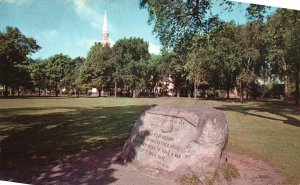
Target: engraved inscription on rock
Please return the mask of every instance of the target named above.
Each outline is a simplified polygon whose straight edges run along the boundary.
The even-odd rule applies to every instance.
[[[170,177],[179,177],[186,174],[196,174],[202,180],[209,177],[213,174],[220,163],[225,156],[225,152],[228,138],[228,131],[226,119],[221,111],[208,107],[189,107],[179,106],[157,105],[149,108],[140,115],[133,128],[130,136],[123,148],[123,157],[126,162],[133,163],[136,167],[153,174],[164,175]]]

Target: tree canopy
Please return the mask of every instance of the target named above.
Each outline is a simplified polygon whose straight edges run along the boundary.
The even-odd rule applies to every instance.
[[[5,87],[5,94],[7,95],[7,87],[13,87],[17,86],[20,78],[24,73],[24,69],[21,65],[26,65],[28,61],[28,55],[34,53],[40,49],[40,47],[37,43],[35,39],[27,37],[21,33],[19,29],[15,27],[7,27],[5,32],[0,32],[0,84]]]
[[[149,23],[153,22],[154,26],[153,30],[157,35],[159,39],[164,47],[172,48],[179,43],[189,39],[193,36],[209,32],[215,28],[219,27],[222,23],[219,19],[218,15],[213,13],[211,10],[213,5],[216,4],[224,7],[224,9],[229,8],[233,3],[227,0],[223,0],[218,3],[216,1],[208,0],[188,0],[184,1],[180,0],[165,0],[163,3],[159,1],[151,0],[140,0],[140,6],[147,9],[149,13]]]

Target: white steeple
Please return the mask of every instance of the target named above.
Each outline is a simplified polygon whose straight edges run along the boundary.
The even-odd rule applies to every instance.
[[[107,22],[106,9],[105,11],[103,23],[103,28],[102,33],[107,33],[108,32],[107,27]]]
[[[102,39],[101,43],[104,47],[104,45],[108,45],[108,46],[110,45],[109,41],[109,37],[107,25],[107,20],[106,9],[105,12],[103,22],[102,35]]]

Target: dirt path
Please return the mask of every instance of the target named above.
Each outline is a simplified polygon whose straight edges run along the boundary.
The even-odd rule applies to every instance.
[[[120,150],[116,151],[102,151],[78,154],[69,156],[55,164],[51,165],[31,167],[7,170],[0,171],[0,179],[4,180],[27,183],[34,184],[45,184],[49,185],[53,184],[85,184],[104,185],[108,184],[117,185],[172,185],[177,183],[171,180],[162,178],[154,178],[141,173],[129,165],[125,165],[118,161]],[[229,184],[260,185],[270,184],[274,185],[283,183],[283,178],[272,169],[269,165],[262,161],[253,159],[246,156],[229,153],[228,158],[228,162],[232,164],[238,168],[240,176]],[[224,181],[216,183],[221,185],[230,183]]]
[[[238,169],[240,176],[234,180],[229,184],[244,185],[278,185],[283,183],[284,178],[280,175],[276,173],[272,167],[263,161],[261,160],[256,160],[245,155],[240,155],[232,153],[228,153],[228,162],[232,164]],[[229,183],[223,181],[223,182],[219,184],[227,184]]]

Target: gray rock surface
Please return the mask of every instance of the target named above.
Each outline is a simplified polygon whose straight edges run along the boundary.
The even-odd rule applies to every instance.
[[[179,178],[186,174],[195,174],[202,181],[212,176],[220,164],[225,161],[228,138],[228,128],[226,119],[222,111],[210,107],[202,106],[185,106],[163,105],[156,105],[149,108],[142,113],[136,122],[131,132],[130,136],[123,147],[122,156],[125,162],[130,163],[148,174],[156,176],[162,175],[174,179]]]

